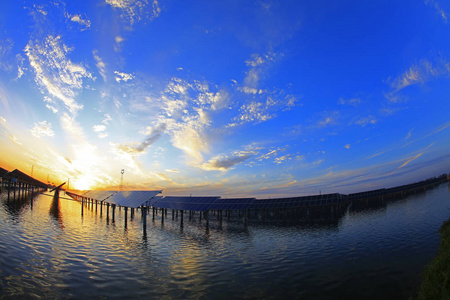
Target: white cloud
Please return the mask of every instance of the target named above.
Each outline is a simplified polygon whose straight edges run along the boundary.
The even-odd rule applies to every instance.
[[[58,111],[58,109],[53,106],[49,104],[46,104],[46,107],[54,113],[56,114]]]
[[[51,123],[47,123],[47,121],[43,121],[41,122],[33,124],[35,125],[33,129],[31,129],[31,133],[35,136],[37,137],[46,136],[54,136],[54,133],[51,127]]]
[[[62,101],[69,111],[73,114],[84,107],[75,101],[78,91],[83,88],[83,78],[92,78],[91,74],[81,65],[73,63],[66,55],[72,50],[61,42],[60,36],[54,37],[50,35],[42,41],[42,40],[29,41],[24,50],[28,58],[30,63],[36,74],[35,82],[41,87],[43,94],[45,90],[52,96]]]
[[[114,72],[116,75],[115,79],[119,84],[122,81],[126,82],[133,79],[135,77],[131,74],[123,73],[122,72],[114,71]]]
[[[93,127],[93,131],[96,132],[102,132],[106,130],[106,126],[104,125],[94,125]]]
[[[66,17],[71,21],[79,24],[80,25],[84,26],[84,29],[83,27],[82,31],[87,29],[90,28],[91,24],[91,21],[82,17],[80,14],[70,15],[71,14],[66,14]]]
[[[243,124],[247,123],[252,122],[256,124],[275,118],[276,114],[270,112],[270,107],[275,104],[269,99],[264,103],[253,101],[248,104],[243,104],[239,110],[241,114],[233,119],[234,123],[229,124],[228,127],[232,127]]]
[[[106,65],[103,61],[99,56],[98,54],[98,50],[93,50],[93,55],[96,62],[97,69],[98,69],[100,74],[105,82],[106,82]]]
[[[267,153],[260,156],[255,159],[259,161],[260,161],[269,159],[273,157],[276,157],[279,152],[283,152],[287,150],[287,147],[282,147],[284,148],[279,148],[271,150]]]
[[[161,13],[161,9],[157,0],[153,0],[151,4],[151,9],[148,0],[105,0],[106,3],[112,6],[112,7],[121,11],[121,17],[132,25],[136,22],[143,20],[151,20],[158,17]]]
[[[292,156],[289,154],[279,157],[276,157],[274,163],[279,164],[283,163],[284,162],[292,159]]]

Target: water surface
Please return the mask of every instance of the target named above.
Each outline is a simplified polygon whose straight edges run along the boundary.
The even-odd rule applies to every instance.
[[[376,299],[407,299],[416,293],[422,271],[438,250],[439,238],[438,230],[444,221],[450,218],[450,190],[446,183],[432,190],[390,203],[383,207],[359,212],[348,211],[340,220],[330,223],[309,224],[261,222],[251,218],[247,227],[236,217],[230,222],[224,221],[221,227],[212,215],[209,231],[197,217],[190,221],[184,216],[184,227],[180,228],[180,220],[173,220],[170,211],[162,224],[160,213],[153,222],[150,214],[147,218],[147,233],[143,235],[141,215],[138,211],[131,221],[129,211],[126,229],[123,210],[116,209],[115,223],[93,207],[82,209],[79,202],[62,199],[56,201],[50,196],[41,195],[32,199],[15,200],[8,203],[3,194],[0,201],[0,298],[98,298],[211,299],[249,298],[346,299],[353,298]]]

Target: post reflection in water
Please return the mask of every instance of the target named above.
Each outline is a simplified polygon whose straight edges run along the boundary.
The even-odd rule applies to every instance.
[[[13,204],[2,195],[0,200],[3,208],[0,212],[0,294],[5,297],[30,298],[34,295],[50,298],[182,298],[186,299],[211,298],[294,298],[317,299],[381,298],[406,299],[413,296],[423,268],[435,254],[439,243],[438,229],[448,217],[450,206],[448,185],[442,185],[434,189],[399,200],[383,202],[375,206],[349,209],[343,218],[326,223],[277,222],[273,219],[250,218],[245,227],[238,213],[228,221],[212,214],[209,223],[196,217],[190,221],[187,217],[181,227],[181,218],[167,218],[164,212],[159,213],[148,223],[143,232],[143,214],[135,215],[125,223],[126,213],[117,213],[112,227],[109,218],[102,218],[99,211],[86,208],[80,217],[80,202],[66,200],[55,193],[52,197],[42,195],[35,198],[32,211],[30,200],[25,199]]]
[[[60,228],[63,229],[64,229],[63,221],[62,218],[62,214],[60,208],[59,190],[57,189],[54,194],[50,208],[50,214],[58,223]]]

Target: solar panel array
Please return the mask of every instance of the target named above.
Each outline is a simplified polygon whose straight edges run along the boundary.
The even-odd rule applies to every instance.
[[[253,201],[249,208],[252,209],[284,209],[304,207],[311,206],[316,206],[334,204],[338,203],[341,198],[341,195],[336,193],[337,194],[329,194],[309,196],[300,197],[280,198],[271,199],[257,200]]]
[[[209,209],[214,210],[244,210],[249,209],[255,198],[220,198],[214,203],[213,203]]]
[[[353,193],[348,195],[348,199],[351,200],[361,199],[368,198],[378,197],[383,195],[386,194],[386,189],[382,188],[384,189],[380,189],[368,191],[357,193]]]
[[[163,192],[159,190],[157,191],[122,191],[118,192],[105,200],[106,203],[108,203],[122,206],[136,208],[142,206],[142,205],[149,206],[151,205],[151,200],[158,194]]]
[[[104,191],[94,190],[90,190],[80,195],[86,198],[89,198],[94,199],[99,201],[103,201],[106,199],[107,199],[116,193],[118,192],[116,191]]]
[[[220,197],[216,196],[212,197],[183,197],[169,196],[165,196],[154,203],[153,206],[159,208],[164,208],[180,210],[195,211],[201,211],[203,212],[209,209]]]

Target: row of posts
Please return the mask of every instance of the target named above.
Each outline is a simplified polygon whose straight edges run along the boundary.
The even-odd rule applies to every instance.
[[[0,193],[6,190],[7,192],[7,199],[8,203],[11,200],[22,199],[31,194],[31,198],[33,198],[34,194],[43,192],[47,190],[47,187],[38,186],[25,182],[19,182],[10,180],[6,180],[2,179],[0,186]]]
[[[86,206],[92,210],[94,210],[94,205],[96,214],[99,208],[100,212],[101,217],[103,213],[103,206],[106,206],[106,217],[109,221],[111,211],[111,217],[113,224],[115,221],[115,214],[117,205],[97,200],[76,195],[72,195],[77,201],[81,201],[81,214],[84,215],[84,206]],[[161,214],[161,224],[164,224],[165,219],[167,219],[168,212],[168,208],[161,208],[142,206],[136,209],[140,208],[144,234],[146,234],[147,220],[148,211],[152,210],[152,220],[154,221],[156,216],[158,216],[158,210]],[[184,216],[187,212],[189,215],[189,221],[193,220],[195,216],[195,211],[189,211],[172,209],[172,220],[179,219],[180,217],[180,227],[184,227]],[[206,229],[209,233],[210,214],[209,210],[204,212],[199,212],[199,221],[202,222],[204,218],[206,225]],[[212,213],[216,215],[219,222],[219,227],[222,227],[223,215],[223,210],[217,210]],[[128,213],[129,207],[124,207],[124,226],[127,227]],[[243,217],[244,225],[247,226],[247,221],[250,214],[249,211],[245,211],[242,215]],[[229,221],[232,213],[230,210],[225,210],[225,216]],[[130,208],[131,220],[133,220],[135,212],[135,208]],[[119,210],[121,210],[122,206],[119,206]]]

